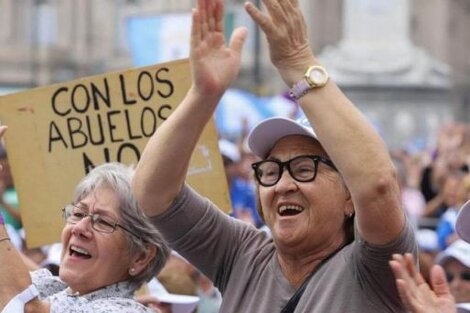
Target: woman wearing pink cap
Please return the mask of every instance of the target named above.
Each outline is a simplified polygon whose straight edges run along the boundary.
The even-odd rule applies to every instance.
[[[223,295],[220,312],[288,312],[341,313],[404,312],[388,261],[393,253],[417,253],[413,229],[402,210],[396,173],[385,144],[367,120],[336,86],[309,47],[306,26],[297,0],[264,0],[266,14],[249,2],[244,8],[267,36],[271,60],[288,87],[292,97],[298,100],[306,116],[305,122],[276,118],[265,120],[253,129],[249,136],[249,147],[262,161],[252,164],[257,184],[260,212],[273,237],[225,215],[213,203],[199,195],[184,183],[192,152],[205,125],[210,119],[222,95],[237,75],[246,32],[243,28],[235,30],[228,46],[224,42],[222,0],[200,0],[194,12],[190,55],[193,83],[184,100],[151,138],[136,169],[134,192],[141,205],[174,249],[212,279]],[[310,124],[314,125],[316,133],[311,130]]]

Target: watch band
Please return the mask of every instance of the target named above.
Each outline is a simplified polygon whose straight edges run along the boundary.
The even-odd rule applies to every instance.
[[[305,73],[303,78],[292,86],[293,87],[289,90],[289,94],[293,99],[297,100],[299,99],[311,90],[315,88],[319,88],[325,86],[329,79],[329,76],[326,70],[322,66],[318,65],[314,65],[309,67]]]
[[[294,84],[292,88],[289,91],[289,96],[295,100],[301,99],[300,98],[303,96],[311,89],[311,87],[307,81],[305,77],[303,79]]]

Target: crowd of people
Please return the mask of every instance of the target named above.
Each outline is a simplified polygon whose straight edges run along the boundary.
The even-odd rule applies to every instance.
[[[433,312],[454,312],[465,309],[470,301],[470,237],[462,225],[460,209],[470,198],[470,126],[455,123],[444,126],[436,137],[436,146],[418,153],[404,150],[389,151],[375,129],[328,76],[309,46],[306,24],[297,0],[264,0],[265,11],[247,2],[244,8],[266,37],[272,62],[305,115],[299,120],[276,117],[263,120],[235,143],[221,138],[219,144],[224,163],[233,209],[230,217],[186,184],[185,179],[192,153],[201,133],[224,93],[237,76],[247,29],[242,27],[234,30],[229,42],[225,41],[223,0],[198,0],[192,15],[190,54],[192,85],[182,102],[150,139],[135,170],[117,163],[104,164],[93,169],[76,187],[74,198],[63,208],[64,226],[60,245],[34,249],[24,248],[20,214],[6,154],[0,154],[0,193],[0,307],[7,312],[185,312]]]
[[[470,125],[455,122],[443,126],[436,135],[435,146],[430,149],[412,153],[402,150],[392,152],[399,174],[403,207],[410,219],[414,222],[420,251],[419,258],[420,272],[426,282],[431,283],[431,270],[435,264],[440,264],[445,271],[451,292],[458,303],[470,303],[470,275],[464,275],[470,272],[470,244],[462,241],[456,230],[456,221],[462,207],[470,198],[470,175],[469,171],[470,159]]]

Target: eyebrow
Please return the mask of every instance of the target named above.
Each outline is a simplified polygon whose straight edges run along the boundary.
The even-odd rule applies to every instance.
[[[112,218],[116,220],[118,220],[118,218],[119,217],[115,216],[114,212],[111,212],[107,210],[104,210],[98,207],[99,208],[94,208],[93,213],[96,213],[103,216]],[[86,203],[82,202],[78,202],[78,203],[74,205],[78,206],[81,209],[83,209],[90,213],[90,208]]]

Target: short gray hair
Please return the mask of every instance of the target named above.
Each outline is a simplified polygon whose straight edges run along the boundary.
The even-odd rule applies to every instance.
[[[115,162],[110,163],[106,163],[95,168],[86,176],[79,183],[75,190],[73,201],[75,203],[79,202],[100,187],[107,187],[112,189],[119,198],[119,213],[122,225],[133,233],[138,234],[140,239],[126,231],[124,233],[129,243],[129,254],[133,256],[143,252],[148,244],[157,246],[157,255],[151,260],[146,269],[139,274],[130,278],[130,282],[137,288],[157,275],[161,270],[165,264],[170,253],[170,249],[160,233],[144,214],[140,206],[134,196],[131,187],[131,183],[134,172],[134,168]]]

